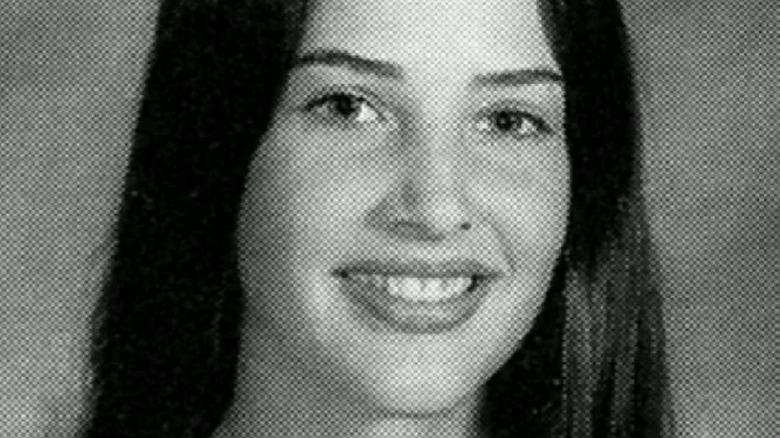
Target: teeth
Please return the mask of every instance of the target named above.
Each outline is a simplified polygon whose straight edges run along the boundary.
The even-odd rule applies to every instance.
[[[465,291],[472,283],[472,278],[468,277],[461,277],[459,278],[452,278],[447,280],[445,288],[449,293],[460,293],[460,291]]]
[[[371,283],[375,288],[380,289],[386,289],[387,287],[387,277],[386,277],[379,275],[371,275]]]
[[[431,299],[439,299],[444,298],[443,293],[447,291],[442,285],[447,282],[445,281],[429,278],[423,281],[423,295]]]
[[[397,277],[388,278],[387,285],[387,289],[390,294],[394,296],[401,296],[404,294],[401,283]]]
[[[465,292],[472,283],[472,277],[442,278],[424,278],[375,275],[359,274],[350,274],[350,278],[354,280],[388,292],[390,295],[414,302],[434,302],[446,300]]]
[[[424,283],[421,279],[410,277],[402,277],[398,280],[400,284],[401,296],[409,299],[413,301],[420,301],[424,300]],[[394,282],[394,277],[389,280]]]

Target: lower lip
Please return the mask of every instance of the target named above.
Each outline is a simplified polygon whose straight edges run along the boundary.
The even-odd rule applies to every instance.
[[[482,304],[487,294],[492,279],[483,278],[479,280],[475,288],[459,295],[439,302],[413,302],[390,295],[387,291],[344,277],[338,277],[341,290],[348,296],[375,322],[379,322],[394,330],[414,334],[436,334],[454,330],[468,321],[475,314]]]

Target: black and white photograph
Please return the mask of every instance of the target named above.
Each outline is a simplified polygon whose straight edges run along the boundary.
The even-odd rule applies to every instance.
[[[780,3],[770,0],[1,0],[0,5],[0,438],[774,438],[780,429]]]

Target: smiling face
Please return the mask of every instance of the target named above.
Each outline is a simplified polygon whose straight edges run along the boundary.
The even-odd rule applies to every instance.
[[[465,0],[319,0],[309,16],[297,58],[271,126],[255,156],[242,207],[238,241],[242,279],[249,302],[246,344],[260,338],[273,340],[272,352],[294,372],[335,389],[336,395],[384,412],[431,413],[475,397],[483,383],[511,356],[537,316],[563,243],[569,206],[569,164],[564,135],[564,89],[534,0],[491,0],[476,2]]]

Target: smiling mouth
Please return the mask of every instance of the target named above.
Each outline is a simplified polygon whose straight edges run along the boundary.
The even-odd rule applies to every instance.
[[[422,277],[359,273],[344,271],[340,273],[341,277],[390,295],[396,298],[415,303],[433,303],[451,300],[459,296],[474,291],[483,278],[478,275],[443,277]]]
[[[500,276],[499,272],[475,260],[455,259],[437,263],[419,259],[406,261],[392,260],[387,261],[375,260],[365,260],[335,269],[334,273],[341,277],[397,298],[413,302],[437,302],[446,301],[475,290],[481,283]]]
[[[366,317],[370,327],[376,327],[369,321],[379,321],[394,330],[410,333],[439,333],[454,329],[469,320],[481,306],[492,287],[492,283],[501,277],[501,273],[473,260],[454,259],[439,263],[422,260],[392,261],[367,260],[345,265],[333,270],[331,274],[340,279],[341,290],[364,312],[358,312]]]

